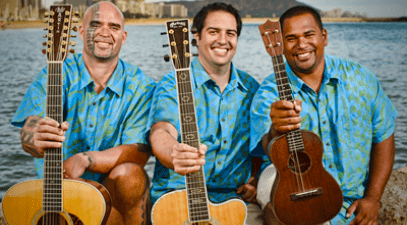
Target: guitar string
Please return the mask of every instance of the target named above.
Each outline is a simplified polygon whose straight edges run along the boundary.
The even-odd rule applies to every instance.
[[[190,197],[195,201],[191,202],[191,218],[193,221],[205,219],[209,219],[209,214],[206,189],[203,174],[204,174],[202,165],[199,170],[186,176],[187,180],[188,180],[191,187],[189,189],[191,193],[189,193]],[[186,78],[190,78],[189,71],[183,70],[178,72],[177,76],[182,76],[184,81],[185,82],[180,82],[180,91],[183,93],[189,93],[191,96],[187,99],[183,99],[188,102],[180,104],[181,109],[184,112],[192,112],[192,116],[191,120],[194,123],[187,123],[183,125],[182,129],[187,131],[183,136],[184,141],[196,148],[199,149],[199,136],[197,128],[196,119],[195,108],[193,99],[193,95],[191,83],[191,80],[187,80]],[[187,41],[186,43],[182,42],[184,44],[183,53],[184,58],[183,65],[181,65],[180,57],[176,58],[177,60],[175,61],[177,68],[188,68],[190,58],[190,54],[187,50],[186,46],[189,45],[189,41],[188,30],[183,31],[183,40]],[[178,48],[175,48],[175,53],[179,56]],[[194,135],[193,136],[192,140],[189,140],[190,134]],[[182,98],[187,96],[182,96],[179,102],[182,102]],[[185,117],[180,119],[185,121]]]
[[[300,191],[302,185],[303,192],[304,190],[304,183],[302,178],[301,169],[299,162],[299,159],[296,147],[294,141],[294,150],[290,152],[292,152],[295,156],[294,160],[291,156],[291,158],[294,163],[295,170],[297,170],[297,167],[299,173],[295,173],[297,187]],[[271,45],[270,47],[272,52],[275,57],[272,57],[273,63],[275,66],[275,73],[277,77],[278,87],[281,87],[283,77],[281,76],[284,71],[284,70],[280,71],[280,64],[278,61],[276,52],[274,51],[274,47],[272,46],[272,42],[268,32],[266,34],[269,42]],[[285,100],[290,96],[286,96],[283,90],[278,90],[280,94],[280,98],[281,97]],[[287,141],[291,135],[291,139],[293,131],[290,131],[287,135]],[[277,32],[273,32],[275,36],[275,40],[278,40]]]

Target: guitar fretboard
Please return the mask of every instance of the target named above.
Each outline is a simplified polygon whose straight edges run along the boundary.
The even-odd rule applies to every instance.
[[[176,70],[176,77],[179,108],[180,117],[181,133],[182,142],[198,149],[200,144],[195,108],[194,99],[191,82],[189,69]],[[210,218],[207,199],[207,193],[205,181],[205,176],[203,168],[202,166],[197,172],[191,173],[186,175],[186,185],[189,216],[190,222],[196,222],[209,220]]]
[[[288,76],[285,68],[285,64],[282,55],[272,56],[273,65],[277,83],[278,93],[279,91],[279,96],[281,100],[286,100],[292,102],[294,101],[290,85]],[[290,151],[292,152],[297,151],[304,151],[304,146],[301,134],[300,129],[296,129],[287,133],[287,139]]]
[[[48,212],[61,212],[63,208],[63,196],[62,181],[63,177],[62,168],[63,157],[62,152],[62,147],[60,148],[51,148],[46,150],[44,154],[44,175],[43,198],[43,211]],[[46,105],[46,116],[57,121],[60,125],[63,121],[62,114],[62,62],[48,62],[48,71]]]

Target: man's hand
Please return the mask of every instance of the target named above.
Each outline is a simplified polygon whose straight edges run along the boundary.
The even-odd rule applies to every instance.
[[[186,144],[178,143],[173,146],[173,150],[171,155],[172,159],[172,164],[173,162],[175,172],[181,175],[185,175],[194,172],[198,171],[205,163],[205,154],[207,150],[207,146],[203,144],[200,144],[199,150]]]
[[[92,160],[90,156],[90,155],[85,152],[81,153],[79,153],[72,156],[67,159],[63,162],[64,174],[64,178],[74,179],[77,178],[81,177],[84,172],[90,167],[92,166]]]
[[[44,153],[45,149],[50,148],[55,148],[62,147],[62,142],[65,141],[65,131],[69,129],[69,125],[66,121],[60,124],[56,121],[48,117],[42,118],[38,116],[31,116],[27,118],[27,119],[25,124],[21,130],[21,138],[23,149],[35,157],[41,158],[44,157]]]
[[[379,212],[380,201],[375,200],[375,199],[362,198],[353,202],[347,211],[346,218],[348,218],[356,211],[358,212],[355,218],[354,219],[349,225],[356,225],[360,224],[367,225],[377,225],[377,221]]]
[[[241,196],[245,202],[251,203],[254,204],[258,204],[256,199],[257,195],[257,188],[256,190],[257,184],[257,178],[253,177],[250,177],[247,183],[240,186],[237,190],[237,194],[241,194]]]
[[[300,111],[301,113],[302,102],[298,100],[294,100],[294,103],[284,100],[271,103],[270,116],[274,130],[279,135],[287,133],[289,131],[300,128],[301,122]]]

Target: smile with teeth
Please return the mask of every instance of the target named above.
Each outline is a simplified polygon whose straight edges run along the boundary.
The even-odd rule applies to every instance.
[[[226,53],[227,51],[227,49],[225,49],[215,48],[214,51],[222,53]]]
[[[298,59],[301,59],[299,60],[304,59],[308,59],[306,58],[310,57],[311,53],[310,52],[306,52],[306,53],[297,54]]]

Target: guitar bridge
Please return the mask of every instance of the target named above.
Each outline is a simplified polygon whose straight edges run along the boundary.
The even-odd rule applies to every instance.
[[[322,188],[318,188],[316,189],[299,193],[291,194],[290,197],[291,201],[295,201],[306,198],[311,197],[315,197],[323,194],[323,192]]]

